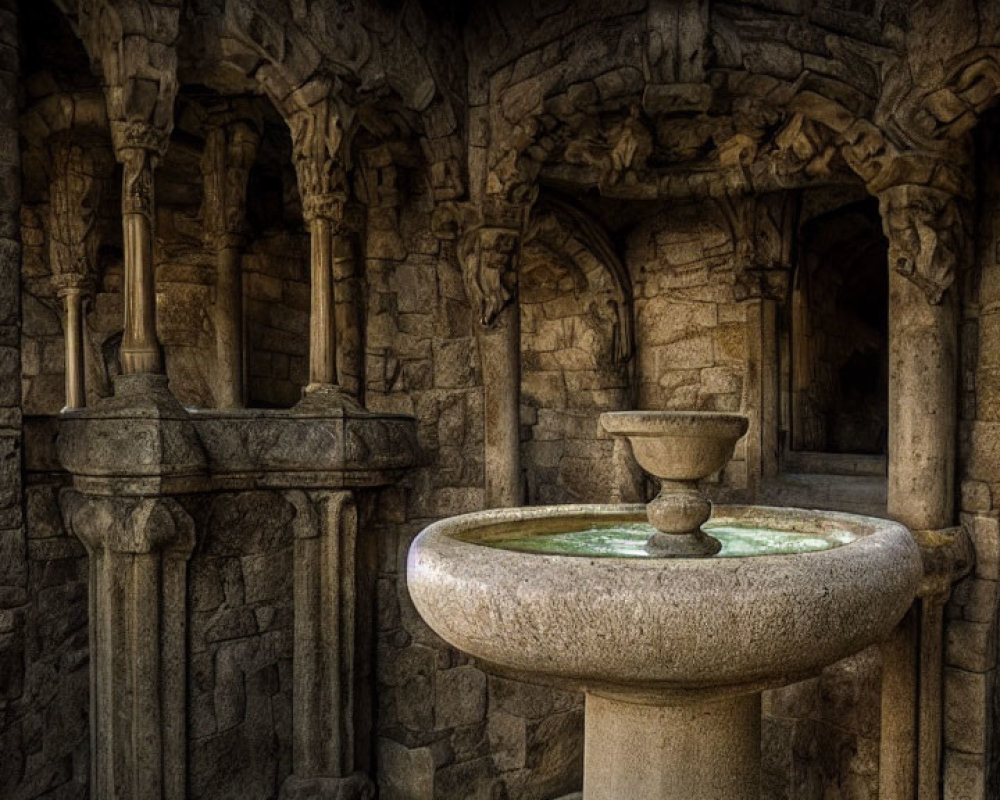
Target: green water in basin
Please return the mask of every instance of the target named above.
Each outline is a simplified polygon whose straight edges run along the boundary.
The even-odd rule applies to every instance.
[[[655,558],[646,549],[646,542],[656,529],[644,522],[597,525],[573,531],[543,532],[525,536],[512,535],[481,542],[489,546],[501,549],[544,554],[600,557]],[[728,523],[714,523],[710,521],[701,528],[721,542],[722,548],[715,558],[794,554],[823,551],[854,541],[858,536],[846,530],[828,530],[821,533],[804,533]]]

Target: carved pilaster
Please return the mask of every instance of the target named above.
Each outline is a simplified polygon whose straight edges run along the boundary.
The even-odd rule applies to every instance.
[[[957,423],[958,331],[958,294],[954,287],[967,239],[962,197],[927,185],[904,184],[887,188],[878,193],[883,224],[889,247],[889,407],[887,511],[914,531],[947,530],[954,522]],[[922,797],[936,792],[940,761],[941,719],[941,670],[940,663],[941,603],[930,597],[915,605],[890,644],[883,680],[880,791],[894,797],[916,792]]]
[[[186,796],[185,666],[186,636],[186,569],[194,544],[194,523],[178,501],[166,498],[90,497],[68,490],[61,501],[69,526],[87,548],[90,564],[89,601],[91,676],[92,774],[91,796],[100,800],[131,800],[138,797],[183,800]]]
[[[490,507],[521,505],[523,490],[520,462],[520,312],[518,301],[518,269],[522,243],[537,190],[532,188],[527,192],[530,202],[510,203],[495,195],[487,195],[480,210],[458,205],[442,207],[435,221],[435,230],[444,238],[457,237],[457,257],[462,268],[470,301],[476,306],[482,324],[478,333],[484,388],[484,447],[486,504]]]
[[[293,773],[282,786],[281,800],[371,800],[375,795],[374,784],[358,769],[355,738],[358,733],[356,655],[357,611],[357,513],[351,492],[315,492],[311,503],[304,495],[292,496],[300,505],[295,543],[295,583],[294,596],[295,648],[293,666],[293,715],[295,722],[293,745]]]
[[[216,339],[216,403],[221,408],[243,407],[244,403],[244,364],[242,274],[240,259],[246,224],[246,193],[250,170],[254,162],[260,137],[258,120],[242,118],[231,113],[222,113],[210,119],[201,165],[204,179],[204,196],[202,215],[206,246],[216,252],[216,300],[214,312]]]

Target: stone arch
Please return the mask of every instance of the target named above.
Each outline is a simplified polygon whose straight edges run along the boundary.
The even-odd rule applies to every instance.
[[[526,230],[519,262],[521,421],[521,450],[528,502],[601,502],[607,499],[609,488],[617,486],[619,467],[614,441],[600,435],[599,413],[631,406],[633,398],[633,366],[632,299],[629,278],[606,232],[590,215],[566,199],[544,194],[535,205]]]

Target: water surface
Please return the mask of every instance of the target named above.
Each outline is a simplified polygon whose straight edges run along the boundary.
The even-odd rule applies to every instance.
[[[483,544],[502,549],[545,554],[599,557],[654,558],[646,549],[646,541],[656,531],[648,522],[619,522],[610,524],[599,524],[571,531],[541,532],[527,535],[513,534],[492,540],[483,540]],[[723,548],[714,558],[793,554],[822,551],[854,541],[858,535],[846,530],[828,530],[821,533],[806,533],[730,523],[714,523],[710,521],[703,526],[703,530],[719,540]]]

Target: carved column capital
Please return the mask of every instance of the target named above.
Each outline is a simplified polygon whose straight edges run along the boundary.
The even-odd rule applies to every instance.
[[[343,166],[341,147],[343,140],[342,115],[328,95],[309,105],[302,105],[292,110],[287,119],[292,135],[293,157],[305,220],[310,223],[316,219],[324,219],[336,223],[343,217],[343,209],[348,195],[346,175]]]
[[[192,552],[195,540],[194,523],[187,511],[173,498],[163,497],[130,498],[90,496],[73,492],[67,514],[73,531],[92,553],[104,551],[123,554],[174,553],[186,559]]]
[[[95,223],[106,180],[110,172],[110,155],[105,148],[65,135],[51,137],[48,143],[51,175],[49,215],[49,255],[53,281],[60,289],[83,289],[93,283],[96,266],[96,253],[99,243]]]
[[[901,184],[882,190],[878,195],[884,230],[889,243],[889,259],[891,268],[908,279],[923,291],[928,302],[935,305],[941,302],[943,296],[954,283],[959,262],[966,239],[966,217],[961,198],[955,194],[925,185]]]
[[[204,182],[204,196],[202,211],[205,241],[216,250],[239,245],[245,235],[246,219],[246,197],[249,174],[255,160],[260,140],[260,130],[256,120],[238,118],[227,114],[210,120],[201,165]]]

